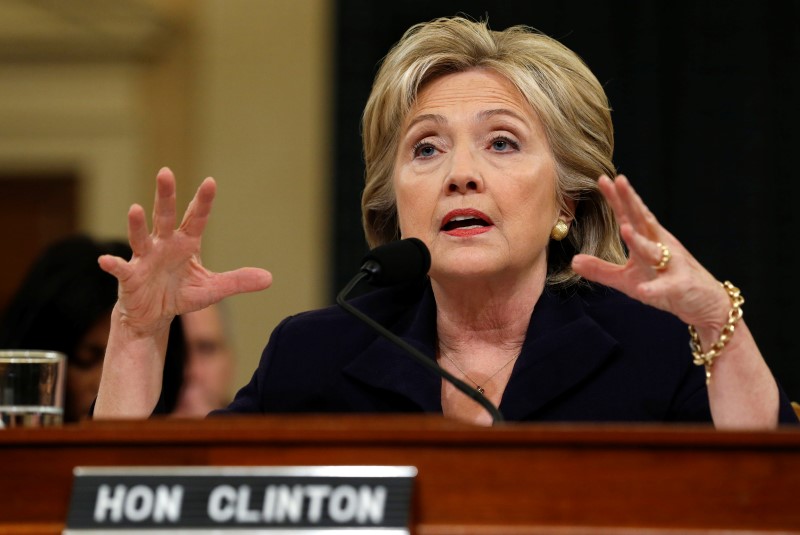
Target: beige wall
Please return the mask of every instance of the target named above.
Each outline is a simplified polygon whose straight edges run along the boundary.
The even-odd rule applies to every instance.
[[[94,3],[94,8],[77,14],[36,13],[50,5],[15,3],[0,4],[0,170],[72,169],[80,175],[80,228],[101,237],[124,237],[126,208],[135,201],[151,208],[155,173],[161,165],[169,165],[178,173],[180,202],[184,205],[203,177],[213,175],[220,185],[215,210],[204,240],[204,264],[216,272],[250,264],[273,271],[274,288],[260,294],[234,297],[227,302],[238,357],[237,387],[249,379],[270,331],[286,315],[325,304],[328,268],[330,121],[331,10],[328,0],[275,1],[271,0],[155,0],[130,3]],[[116,19],[104,29],[105,42],[87,30],[104,23],[102,9],[117,15],[116,6],[136,5],[142,9],[124,13],[127,26],[120,30]],[[63,27],[83,18],[97,17],[83,28]],[[84,3],[54,3],[61,12]],[[28,24],[37,17],[48,24]]]
[[[285,2],[254,0],[221,1],[203,0],[200,8],[198,70],[195,80],[196,104],[193,114],[195,120],[194,167],[203,175],[212,175],[218,180],[218,196],[206,244],[205,264],[218,271],[249,264],[269,269],[274,275],[274,286],[261,294],[232,297],[229,306],[242,365],[239,369],[239,384],[250,377],[270,330],[286,315],[321,305],[327,288],[329,209],[329,67],[332,57],[330,18],[324,0]]]

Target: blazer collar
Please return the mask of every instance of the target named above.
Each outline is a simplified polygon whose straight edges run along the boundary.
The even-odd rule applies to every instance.
[[[403,350],[383,337],[379,336],[344,368],[344,372],[352,377],[372,386],[399,394],[411,400],[426,412],[441,412],[441,379],[429,370],[419,364]],[[431,287],[427,284],[417,305],[412,306],[393,325],[384,325],[395,334],[433,360],[435,359],[436,329],[436,312],[435,303]]]
[[[612,355],[617,342],[587,314],[586,305],[577,293],[566,295],[545,289],[534,309],[520,356],[515,363],[510,380],[502,398],[499,409],[509,421],[530,419],[535,412],[587,377]],[[441,379],[420,365],[398,347],[382,337],[378,337],[345,367],[344,373],[369,385],[401,395],[414,402],[425,412],[441,412]],[[435,360],[436,328],[436,307],[431,287],[427,284],[418,303],[388,328],[430,358]]]
[[[596,322],[588,313],[586,304],[578,292],[560,293],[546,288],[534,309],[520,356],[514,367],[499,408],[509,421],[532,419],[536,412],[590,376],[608,359],[612,357],[618,342]],[[603,287],[589,291],[609,291]]]

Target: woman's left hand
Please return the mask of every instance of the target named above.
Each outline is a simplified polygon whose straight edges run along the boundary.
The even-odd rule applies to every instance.
[[[715,329],[719,329],[725,324],[731,304],[726,292],[712,275],[684,248],[680,242],[659,223],[634,190],[625,176],[619,175],[614,182],[606,176],[601,176],[598,183],[602,193],[612,208],[620,225],[621,235],[629,250],[629,257],[626,265],[617,265],[586,254],[578,254],[573,258],[572,267],[577,274],[585,278],[614,288],[637,300],[674,314],[687,324]]]
[[[599,177],[599,188],[611,206],[620,224],[621,235],[629,249],[629,257],[625,265],[616,265],[585,254],[575,255],[572,264],[574,271],[584,278],[615,288],[633,298],[671,313],[695,328],[703,348],[718,340],[731,308],[731,300],[721,285],[682,245],[674,236],[661,226],[633,189],[627,179],[621,175],[613,182],[606,176]],[[731,339],[719,364],[714,365],[713,380],[708,385],[709,404],[716,428],[743,429],[773,429],[778,423],[779,394],[776,383],[744,321],[738,323],[735,336]],[[705,372],[710,373],[712,367],[708,364]]]

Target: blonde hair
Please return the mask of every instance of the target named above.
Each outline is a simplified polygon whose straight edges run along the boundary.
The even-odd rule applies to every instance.
[[[384,59],[377,75],[363,115],[362,131],[367,182],[362,196],[362,217],[367,240],[371,248],[400,238],[392,178],[401,127],[422,87],[436,77],[477,68],[488,68],[504,76],[518,88],[541,120],[550,144],[557,170],[556,201],[564,212],[570,212],[566,199],[573,200],[576,208],[567,240],[551,243],[548,255],[548,284],[572,284],[580,279],[570,268],[571,256],[577,252],[590,254],[615,263],[623,263],[625,256],[614,215],[597,188],[597,180],[602,173],[613,178],[615,169],[611,160],[613,151],[613,129],[608,102],[600,83],[577,55],[555,40],[524,26],[516,26],[503,31],[491,31],[486,23],[457,17],[439,19],[411,27]]]

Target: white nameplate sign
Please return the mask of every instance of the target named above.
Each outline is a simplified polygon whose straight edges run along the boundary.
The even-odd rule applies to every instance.
[[[79,467],[74,470],[75,479],[65,534],[100,533],[233,533],[240,535],[251,533],[289,533],[293,535],[320,533],[341,533],[395,535],[408,534],[413,481],[417,468],[404,466],[310,466],[303,467]]]

